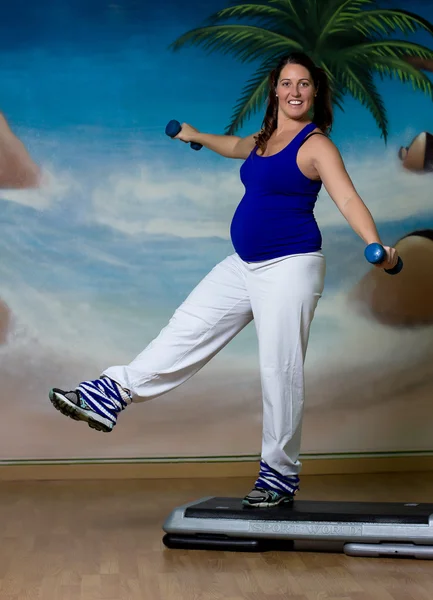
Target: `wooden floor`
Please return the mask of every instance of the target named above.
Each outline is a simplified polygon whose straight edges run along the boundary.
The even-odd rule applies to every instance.
[[[9,600],[329,600],[431,600],[433,596],[433,561],[398,559],[354,558],[339,554],[274,552],[259,554],[200,551],[168,550],[163,546],[161,524],[174,506],[208,495],[242,495],[249,490],[251,480],[234,479],[214,480],[172,480],[36,482],[2,482],[0,490],[0,600]],[[326,476],[304,477],[301,499],[433,502],[433,473],[364,476]]]

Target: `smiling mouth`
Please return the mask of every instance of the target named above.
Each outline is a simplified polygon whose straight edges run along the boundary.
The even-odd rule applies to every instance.
[[[290,105],[295,106],[300,106],[302,103],[302,101],[294,100],[290,100],[289,103]]]

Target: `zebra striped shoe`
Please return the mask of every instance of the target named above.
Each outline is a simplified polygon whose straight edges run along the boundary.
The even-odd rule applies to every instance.
[[[299,489],[300,478],[296,475],[284,476],[270,466],[262,459],[260,462],[260,472],[253,489],[244,499],[242,503],[244,506],[251,507],[266,508],[292,502]]]
[[[294,495],[292,494],[285,494],[272,490],[261,489],[256,487],[242,500],[242,505],[246,507],[259,508],[268,508],[281,505],[287,505],[293,501]]]
[[[83,382],[74,390],[68,392],[54,387],[49,393],[49,397],[54,407],[64,415],[73,419],[87,422],[90,427],[99,431],[110,432],[116,424],[118,413],[125,409],[131,401],[130,395],[111,379],[105,377],[96,380]]]

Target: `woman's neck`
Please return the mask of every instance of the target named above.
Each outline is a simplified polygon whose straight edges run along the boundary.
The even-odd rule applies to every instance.
[[[276,136],[281,134],[298,132],[307,125],[313,122],[306,115],[305,119],[296,120],[287,118],[283,120],[279,118],[278,121],[277,126],[275,130]]]

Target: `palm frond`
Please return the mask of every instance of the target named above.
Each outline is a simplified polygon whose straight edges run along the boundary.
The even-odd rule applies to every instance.
[[[375,120],[385,142],[386,143],[388,135],[388,123],[385,106],[381,96],[378,91],[373,81],[371,73],[365,70],[357,69],[347,65],[343,79],[345,87],[355,100],[359,102],[369,110]]]
[[[291,37],[297,37],[301,42],[302,33],[305,27],[294,14],[290,11],[288,7],[282,8],[271,6],[267,4],[246,2],[232,6],[223,9],[210,16],[207,20],[208,25],[215,25],[221,22],[230,19],[250,19],[254,20],[255,24],[281,34]]]
[[[306,18],[305,6],[297,0],[268,0],[268,3],[277,6],[281,7],[281,9],[288,12],[291,17],[298,28],[302,30],[306,28],[307,22]],[[266,0],[262,1],[266,3]]]
[[[372,4],[374,0],[335,0],[326,6],[323,15],[323,20],[320,35],[317,41],[318,46],[328,36],[333,35],[339,32],[345,31],[355,19],[357,19],[363,9],[368,5]]]
[[[387,56],[399,58],[406,56],[412,56],[420,58],[433,58],[433,50],[416,43],[397,39],[392,39],[388,40],[384,40],[370,41],[352,46],[341,51],[348,60],[355,58],[368,61],[377,56]]]
[[[239,25],[222,25],[218,26],[207,26],[191,30],[176,40],[170,47],[175,51],[187,45],[201,46],[209,52],[218,50],[225,54],[230,54],[244,62],[248,62],[264,56],[281,52],[288,48],[302,50],[302,46],[298,40],[292,39],[271,30],[253,26]]]
[[[210,16],[206,21],[210,24],[214,24],[231,18],[242,19],[258,19],[265,23],[269,23],[273,25],[279,25],[284,24],[293,25],[293,19],[291,19],[287,11],[265,4],[253,3],[249,2],[244,4],[238,4],[223,9]]]
[[[416,14],[405,10],[395,9],[377,9],[379,10],[364,11],[359,14],[353,24],[353,28],[368,36],[375,34],[384,35],[398,31],[405,33],[413,33],[420,29],[433,34],[433,26],[430,22]]]
[[[370,63],[372,69],[374,69],[382,78],[386,76],[390,78],[395,78],[405,84],[410,84],[415,91],[420,91],[427,95],[433,99],[433,85],[429,77],[414,66],[407,62],[399,58],[389,57],[378,57]]]
[[[318,13],[316,0],[303,0],[300,4],[304,6],[306,21],[308,24],[308,29],[311,38],[311,34],[316,38],[318,34]]]
[[[269,92],[268,83],[269,73],[272,68],[277,57],[271,59],[264,62],[255,73],[247,82],[235,106],[231,121],[226,130],[227,135],[233,135],[236,131],[240,129],[247,118],[258,111],[264,103]]]
[[[343,105],[344,99],[344,87],[341,82],[341,79],[338,75],[336,69],[331,67],[325,62],[321,62],[320,65],[327,75],[330,87],[332,100],[333,104],[339,108],[343,113],[344,111]]]

